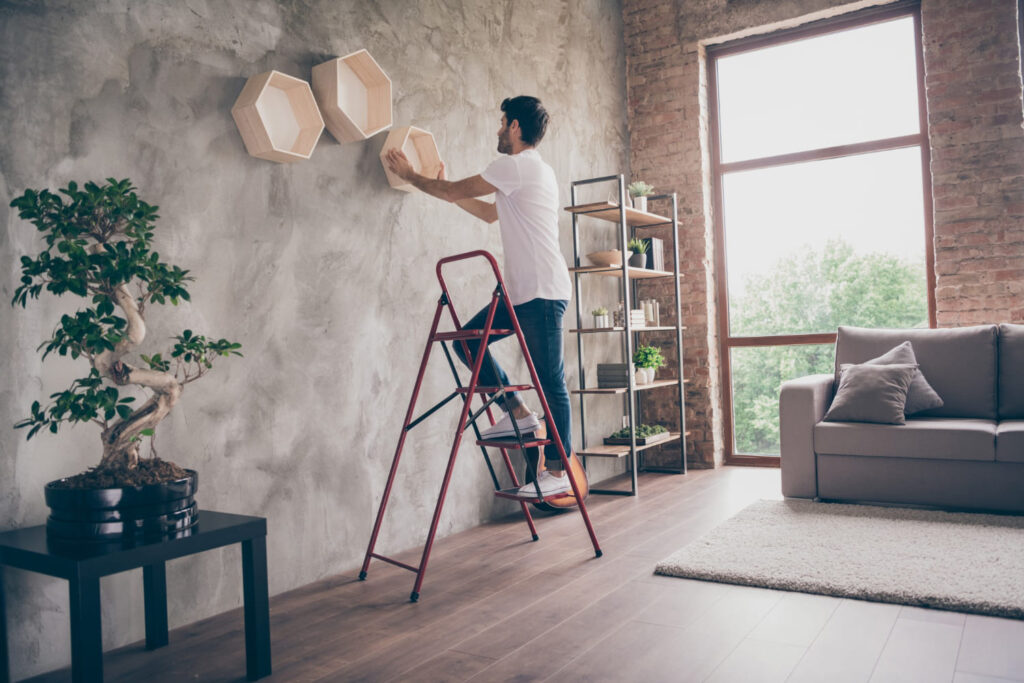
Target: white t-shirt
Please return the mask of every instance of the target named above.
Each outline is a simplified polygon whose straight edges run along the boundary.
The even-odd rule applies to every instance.
[[[565,260],[561,254],[558,237],[558,194],[556,177],[552,168],[543,160],[535,149],[528,149],[514,155],[503,155],[492,162],[480,175],[498,190],[495,195],[505,260],[504,276],[511,303],[517,305],[539,298],[554,300],[570,300],[572,287]]]

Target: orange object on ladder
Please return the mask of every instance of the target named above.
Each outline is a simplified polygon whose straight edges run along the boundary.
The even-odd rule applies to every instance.
[[[488,251],[477,250],[444,258],[438,261],[435,271],[443,293],[439,299],[411,398],[359,578],[365,580],[370,562],[375,558],[414,572],[417,576],[410,598],[414,603],[418,600],[431,550],[456,459],[465,430],[472,427],[485,457],[495,488],[495,496],[519,501],[534,541],[539,538],[527,504],[545,504],[574,495],[597,557],[601,557],[602,553],[586,509],[584,492],[559,436],[512,305],[509,300],[496,260]],[[463,405],[438,499],[419,566],[415,567],[374,552],[385,511],[393,486],[407,433],[457,396],[462,396]],[[481,256],[489,261],[497,281],[483,329],[463,329],[452,304],[442,273],[443,264]],[[547,438],[539,439],[522,435],[514,419],[515,439],[483,440],[475,421],[485,413],[493,425],[492,404],[508,392],[536,390],[547,422]],[[507,451],[511,449],[539,448],[550,443],[555,443],[573,493],[561,493],[544,497],[535,482],[537,496],[533,497],[518,496],[520,485]],[[478,380],[490,336],[515,334],[528,367],[532,384],[505,386],[494,386],[478,386]],[[433,345],[440,341],[457,386],[455,391],[414,420],[413,414]],[[472,373],[468,386],[463,387],[447,346],[448,341],[462,344]],[[486,449],[493,446],[499,449],[512,480],[513,488],[501,489]],[[492,329],[498,306],[504,306],[512,323],[512,329]],[[439,333],[438,328],[444,309],[451,315],[455,330]],[[471,414],[472,399],[479,394],[484,401],[483,407]],[[467,344],[469,340],[480,341],[476,356],[471,355]],[[527,457],[527,467],[533,479],[538,479],[535,467]]]

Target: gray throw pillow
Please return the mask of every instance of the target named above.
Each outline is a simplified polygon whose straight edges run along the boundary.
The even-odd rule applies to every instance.
[[[838,388],[831,406],[824,417],[824,421],[863,422],[890,424],[905,424],[905,406],[908,390],[918,367],[916,364],[861,365],[843,364]]]
[[[927,381],[919,368],[914,374],[907,394],[904,412],[908,417],[914,414],[943,406],[943,400]],[[867,361],[863,364],[878,365],[905,364],[918,364],[910,341],[905,341],[879,357]]]

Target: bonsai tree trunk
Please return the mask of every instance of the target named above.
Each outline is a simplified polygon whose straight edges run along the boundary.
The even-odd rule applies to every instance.
[[[102,432],[103,456],[99,467],[132,469],[138,466],[140,435],[144,430],[153,429],[171,410],[182,392],[182,386],[173,374],[135,367],[121,361],[122,357],[141,344],[145,337],[146,330],[144,321],[135,299],[122,283],[113,293],[112,297],[124,312],[127,322],[126,334],[113,351],[105,351],[94,358],[92,364],[100,374],[119,386],[134,384],[151,389],[155,393],[146,403],[126,419],[120,420],[107,428]]]

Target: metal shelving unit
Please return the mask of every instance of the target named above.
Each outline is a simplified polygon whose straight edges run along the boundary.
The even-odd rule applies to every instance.
[[[571,185],[571,205],[565,209],[572,214],[574,266],[568,270],[573,273],[577,326],[569,331],[577,336],[579,388],[570,392],[578,395],[582,446],[577,452],[584,460],[588,457],[629,457],[630,490],[591,489],[591,493],[637,496],[637,471],[653,471],[686,474],[686,441],[684,391],[686,380],[682,378],[683,358],[678,247],[678,209],[676,193],[651,196],[648,201],[671,201],[671,218],[634,209],[626,205],[626,188],[623,174],[574,181]],[[675,330],[676,351],[680,378],[656,381],[652,384],[637,386],[631,372],[628,378],[628,386],[619,388],[587,388],[586,383],[583,339],[586,334],[619,334],[623,342],[623,361],[631,363],[637,334]],[[680,431],[671,433],[669,438],[647,445],[637,444],[634,428],[628,445],[603,445],[588,448],[586,434],[586,395],[622,395],[629,425],[641,424],[642,404],[639,393],[651,390],[661,390],[674,386],[678,392]],[[579,230],[581,217],[604,220],[618,225],[618,239],[620,250],[625,253],[629,240],[645,229],[670,225],[672,233],[673,270],[669,272],[631,267],[625,262],[618,266],[585,266],[581,264]],[[583,325],[583,306],[580,294],[580,278],[589,275],[615,276],[621,279],[621,297],[625,313],[622,326],[585,329]],[[674,282],[675,325],[668,326],[633,328],[629,313],[637,296],[637,282],[653,278],[672,278]],[[645,468],[640,453],[648,448],[673,443],[679,442],[680,468]],[[577,205],[577,188],[585,185],[617,182],[618,204],[603,202]]]

